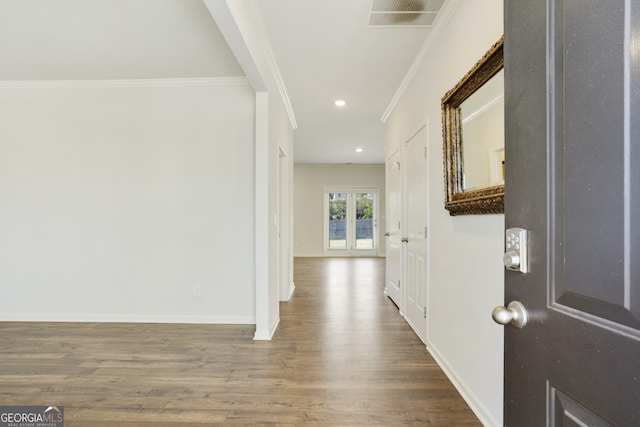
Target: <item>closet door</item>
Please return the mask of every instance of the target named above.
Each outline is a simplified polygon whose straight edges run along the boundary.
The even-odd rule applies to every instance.
[[[405,166],[404,170],[405,182],[405,225],[404,240],[406,259],[406,313],[405,317],[408,322],[423,341],[426,341],[427,322],[426,315],[427,267],[428,254],[427,237],[427,137],[426,127],[424,127],[405,144]]]
[[[387,229],[385,233],[386,241],[386,279],[385,294],[391,298],[398,307],[402,314],[404,311],[404,302],[402,296],[401,284],[403,267],[402,259],[402,238],[401,229],[402,207],[402,195],[401,154],[401,150],[397,150],[388,157],[386,164],[386,177],[387,205],[386,209],[387,219]]]

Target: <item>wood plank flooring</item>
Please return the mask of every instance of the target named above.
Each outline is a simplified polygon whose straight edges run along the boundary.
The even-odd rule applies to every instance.
[[[308,425],[343,426],[396,425],[459,426],[481,426],[479,422],[427,352],[423,344],[399,315],[396,308],[384,295],[384,258],[300,258],[295,260],[295,293],[291,301],[281,304],[281,324],[273,340],[268,342],[252,341],[254,327],[249,325],[221,325],[0,322],[0,405],[61,405],[65,407],[65,427],[95,427],[257,425],[287,426]]]

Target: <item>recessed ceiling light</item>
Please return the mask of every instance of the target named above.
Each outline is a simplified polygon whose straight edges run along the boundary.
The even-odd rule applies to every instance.
[[[334,103],[336,106],[341,107],[346,105],[346,101],[341,99],[339,99],[334,102]]]
[[[354,150],[359,153],[364,151],[363,150],[363,149],[359,147]]]

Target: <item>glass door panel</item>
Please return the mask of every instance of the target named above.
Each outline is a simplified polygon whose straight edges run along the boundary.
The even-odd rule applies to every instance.
[[[329,201],[328,205],[329,209],[328,216],[329,214],[329,238],[328,247],[332,249],[347,249],[347,193],[328,193]]]
[[[374,249],[374,232],[375,228],[374,205],[374,194],[369,192],[364,193],[355,193],[356,226],[355,229],[355,249]]]
[[[377,224],[376,220],[377,210],[377,190],[372,188],[335,187],[333,188],[325,188],[324,197],[324,254],[334,256],[347,256],[351,255],[366,256],[377,256]]]

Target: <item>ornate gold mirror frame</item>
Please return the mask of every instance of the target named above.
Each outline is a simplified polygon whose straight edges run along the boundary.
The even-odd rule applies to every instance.
[[[463,150],[463,140],[460,105],[504,67],[503,51],[503,38],[501,38],[463,78],[456,86],[446,93],[442,100],[442,114],[443,136],[445,196],[445,207],[451,215],[484,214],[491,214],[504,213],[504,184],[500,185],[464,191],[463,182],[464,177]]]

